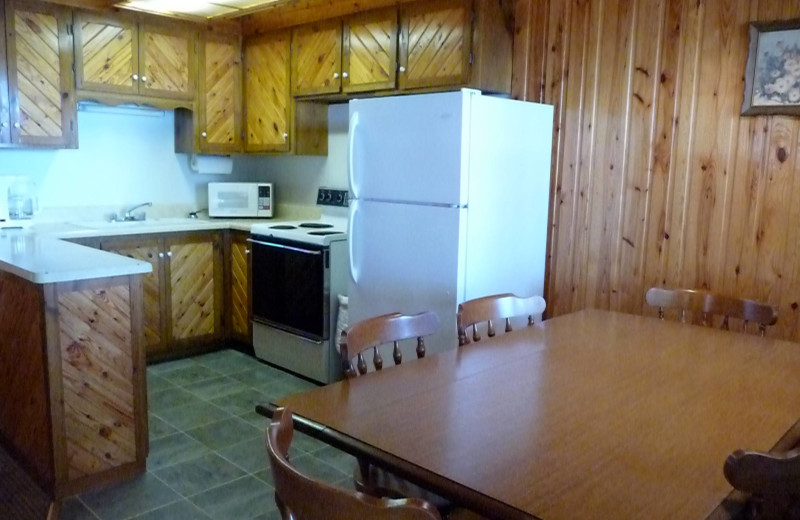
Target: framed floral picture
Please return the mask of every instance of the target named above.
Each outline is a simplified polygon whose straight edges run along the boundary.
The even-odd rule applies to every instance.
[[[783,114],[800,115],[800,21],[775,23],[755,23],[750,25],[750,43],[745,78],[745,88],[742,115],[773,114]]]

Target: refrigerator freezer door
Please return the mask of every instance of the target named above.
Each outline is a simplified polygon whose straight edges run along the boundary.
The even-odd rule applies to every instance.
[[[351,244],[351,278],[348,292],[350,324],[372,317],[393,312],[413,314],[425,311],[435,311],[441,322],[439,332],[427,341],[428,354],[457,347],[456,320],[457,304],[463,296],[463,279],[459,279],[464,270],[460,264],[465,256],[462,249],[467,209],[377,202],[359,200],[351,203],[351,226],[349,236]],[[403,359],[414,358],[413,346],[403,345]]]
[[[446,93],[352,100],[350,104],[350,198],[446,205],[462,205],[466,203],[467,187],[462,174],[466,165],[469,134],[464,118],[468,116],[470,99],[481,94],[472,90]]]

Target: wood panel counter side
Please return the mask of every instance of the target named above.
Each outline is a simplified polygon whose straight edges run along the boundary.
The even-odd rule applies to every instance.
[[[145,361],[142,332],[143,314],[143,287],[141,274],[67,282],[36,284],[0,270],[0,427],[0,441],[52,497],[59,499],[144,473],[148,439],[145,382]]]

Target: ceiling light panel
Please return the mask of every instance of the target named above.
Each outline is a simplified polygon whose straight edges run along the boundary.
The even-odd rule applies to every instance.
[[[188,0],[128,0],[117,4],[120,7],[160,14],[166,14],[196,16],[210,18],[223,15],[234,14],[241,10],[264,6],[281,1],[279,0],[222,0],[210,1]]]

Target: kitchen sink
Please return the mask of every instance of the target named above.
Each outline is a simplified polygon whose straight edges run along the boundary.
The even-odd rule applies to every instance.
[[[89,229],[116,229],[169,227],[174,226],[202,227],[207,224],[203,220],[184,218],[156,218],[151,219],[132,221],[107,221],[103,220],[93,221],[82,221],[70,222],[74,225]]]

